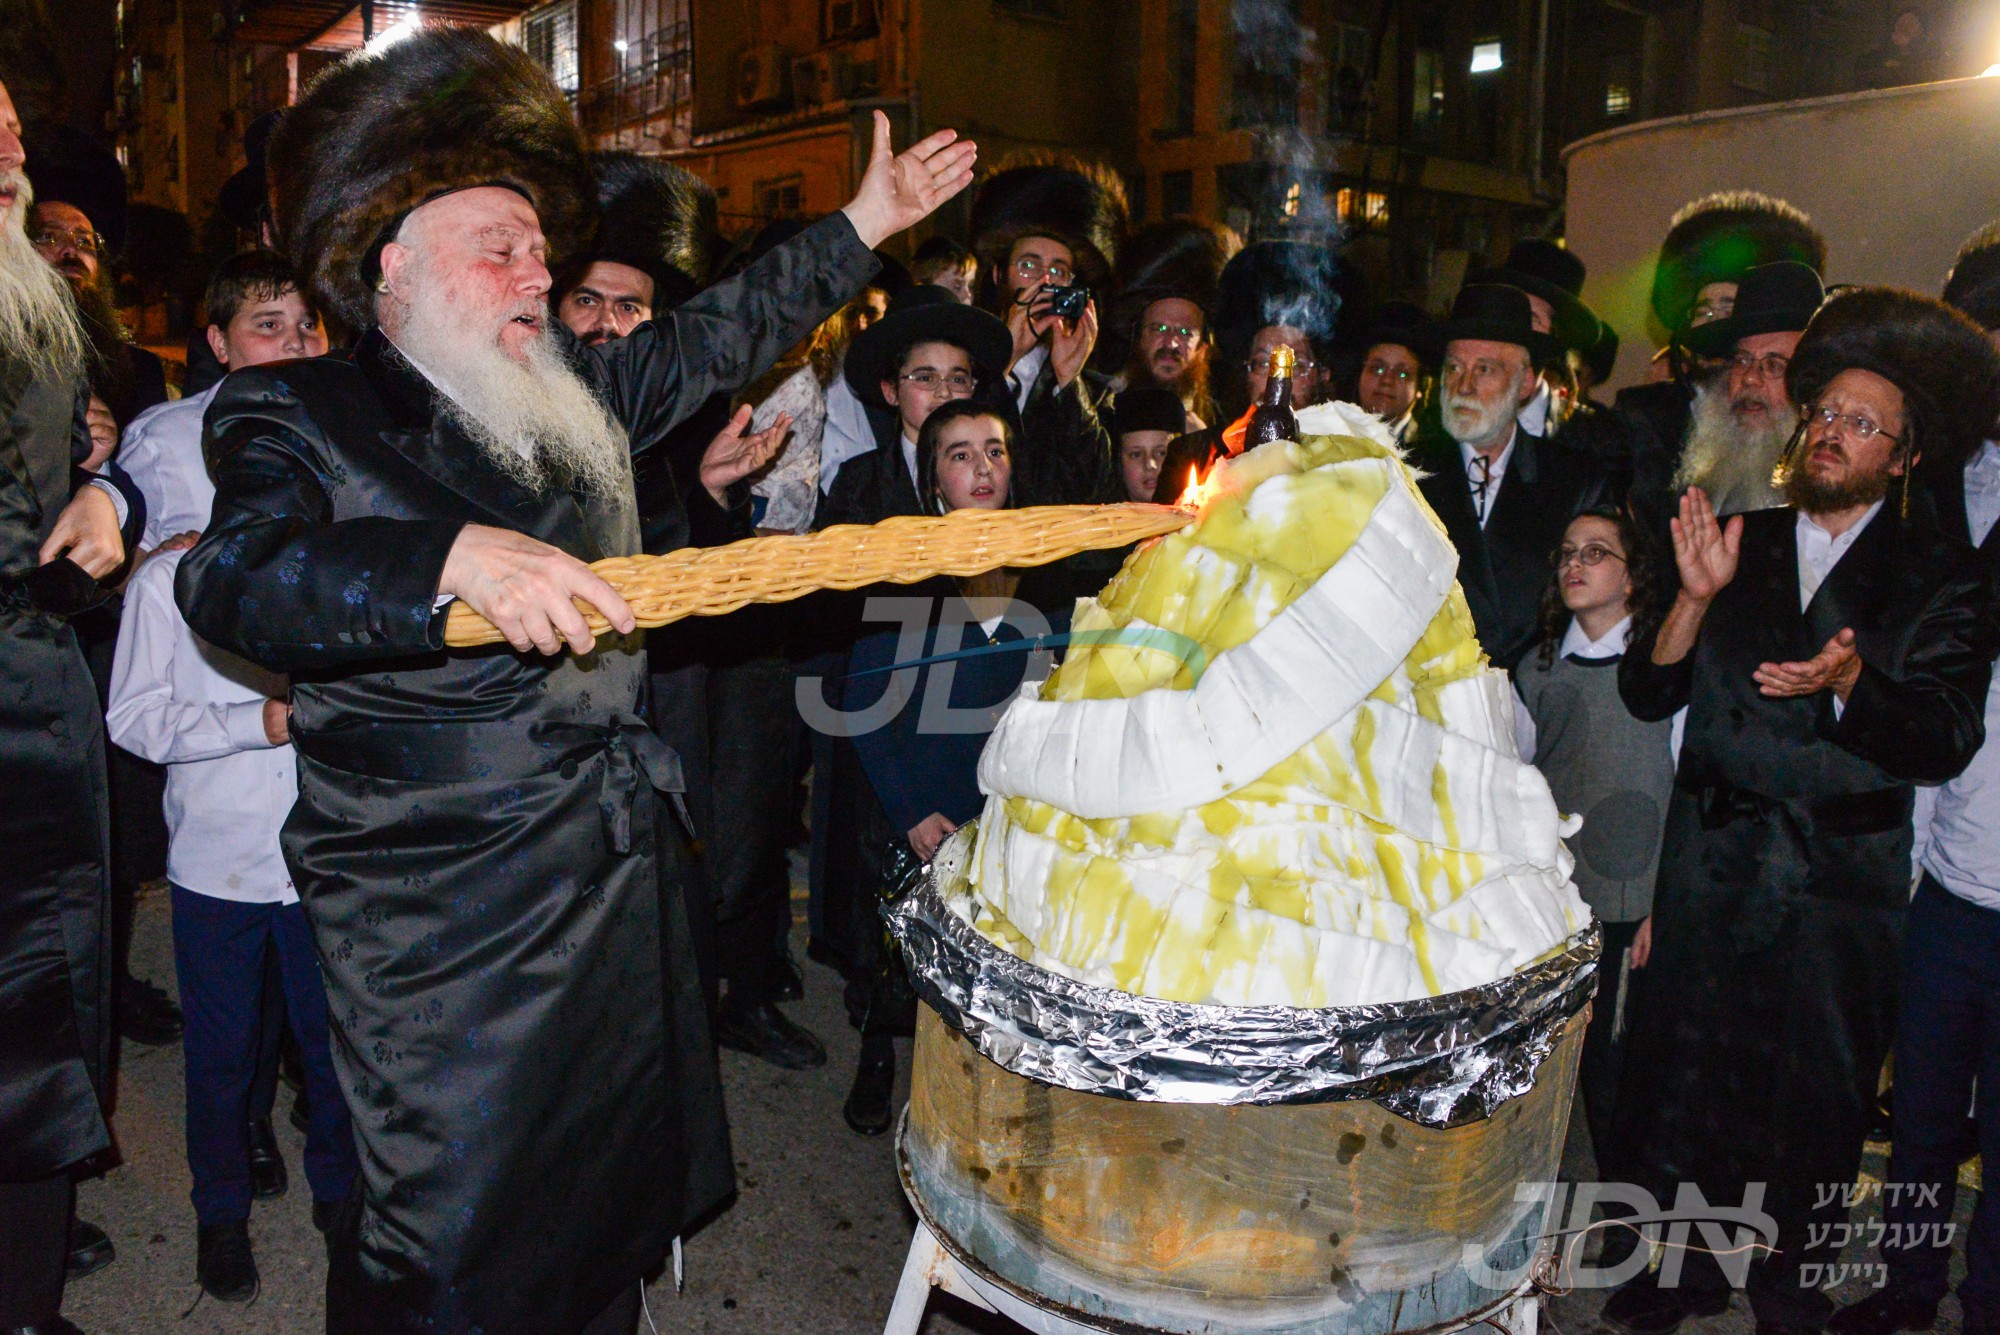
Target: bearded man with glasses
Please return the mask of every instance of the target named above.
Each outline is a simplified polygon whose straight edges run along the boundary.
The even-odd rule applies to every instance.
[[[1687,710],[1656,889],[1649,985],[1633,1005],[1619,1120],[1630,1127],[1638,1182],[1664,1205],[1691,1183],[1711,1205],[1743,1205],[1766,1212],[1777,1227],[1746,1281],[1760,1335],[1819,1331],[1833,1311],[1819,1278],[1839,1254],[1847,1208],[1898,1008],[1900,945],[1911,894],[1913,786],[1952,780],[1980,749],[1990,669],[2000,645],[2000,607],[1976,554],[1912,512],[1908,478],[1914,465],[1958,467],[2000,418],[2000,357],[1973,323],[1941,303],[1909,293],[1869,287],[1837,295],[1814,316],[1785,368],[1787,395],[1807,409],[1782,465],[1785,506],[1719,521],[1705,492],[1691,487],[1670,527],[1681,586],[1658,632],[1635,638],[1620,665],[1621,695],[1634,717],[1656,721]],[[1713,1255],[1687,1254],[1676,1286],[1641,1273],[1606,1303],[1605,1320],[1635,1335],[1655,1335],[1727,1307],[1729,1282]]]

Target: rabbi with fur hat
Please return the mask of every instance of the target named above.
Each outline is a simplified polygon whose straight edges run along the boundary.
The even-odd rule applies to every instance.
[[[1995,964],[2000,962],[2000,849],[1992,835],[2000,824],[2000,679],[1985,697],[1986,741],[1965,771],[1944,785],[1918,793],[1916,824],[1920,874],[1903,940],[1903,989],[1895,1045],[1894,1135],[1883,1194],[1886,1234],[1880,1244],[1888,1282],[1834,1317],[1828,1327],[1837,1335],[1885,1335],[1932,1326],[1941,1299],[1949,1292],[1959,1165],[1965,1157],[1969,1109],[1978,1099],[1977,1145],[1984,1163],[2000,1164],[2000,1088],[1982,1075],[2000,1056],[2000,1031],[1988,1022],[1996,996]],[[2000,446],[1991,425],[1961,466],[1920,467],[1941,530],[1973,545],[1990,573],[2000,572]],[[1965,1273],[1956,1290],[1967,1333],[2000,1327],[2000,1192],[1980,1193],[1964,1243]],[[1960,247],[1941,297],[1984,329],[1990,341],[2000,336],[2000,226],[1988,223]]]
[[[1690,488],[1671,527],[1681,587],[1661,628],[1632,642],[1620,664],[1621,695],[1634,716],[1653,721],[1687,710],[1657,883],[1648,985],[1633,1003],[1619,1121],[1633,1129],[1629,1157],[1656,1201],[1674,1201],[1681,1183],[1696,1184],[1708,1202],[1738,1204],[1755,1183],[1778,1232],[1748,1275],[1749,1298],[1760,1330],[1818,1331],[1833,1308],[1813,1274],[1837,1257],[1846,1204],[1826,1186],[1854,1182],[1897,1010],[1899,947],[1910,906],[1913,786],[1952,780],[1979,751],[1991,667],[2000,645],[2000,610],[1987,571],[1969,547],[1924,523],[1907,487],[1917,461],[1958,467],[2000,416],[2000,359],[1978,326],[1933,299],[1892,289],[1862,288],[1832,298],[1809,322],[1785,373],[1802,424],[1784,463],[1786,506],[1718,521],[1704,492]],[[1606,1320],[1651,1335],[1728,1306],[1728,1281],[1711,1255],[1687,1255],[1677,1288],[1642,1273],[1607,1301]]]
[[[525,54],[472,29],[433,29],[330,68],[285,116],[269,161],[281,239],[324,303],[361,334],[350,360],[299,361],[230,375],[209,409],[205,442],[218,490],[210,525],[178,569],[177,601],[204,639],[291,677],[301,793],[283,839],[324,967],[335,1045],[363,1161],[357,1209],[331,1231],[327,1318],[332,1331],[630,1332],[644,1276],[662,1263],[671,1240],[730,1190],[730,1160],[702,1004],[676,894],[661,895],[661,858],[672,856],[654,790],[680,787],[678,762],[638,716],[645,661],[632,610],[585,562],[640,550],[630,464],[717,389],[758,373],[863,287],[877,264],[870,250],[969,184],[973,149],[942,131],[895,157],[884,117],[856,198],[748,270],[622,338],[589,347],[548,316],[549,260],[579,253],[594,220],[595,189],[579,131],[561,92]],[[705,453],[685,509],[741,507],[741,484],[779,444],[774,432],[720,437]],[[456,598],[498,625],[513,651],[448,651],[444,605]],[[611,628],[594,635],[577,602],[596,608]]]
[[[1000,389],[1013,399],[1020,421],[1014,486],[1017,504],[1110,501],[1117,491],[1109,433],[1099,416],[1105,394],[1103,379],[1087,369],[1100,329],[1096,293],[1105,290],[1115,267],[1128,218],[1123,184],[1109,168],[1059,153],[1037,152],[1016,156],[981,182],[971,210],[972,241],[987,282],[986,307],[1008,324],[1013,346]],[[1086,287],[1093,294],[1079,312],[1058,313],[1050,290]]]

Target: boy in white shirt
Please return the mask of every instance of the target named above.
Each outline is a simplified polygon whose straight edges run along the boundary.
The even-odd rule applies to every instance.
[[[139,565],[126,588],[106,726],[112,741],[167,768],[165,799],[176,963],[185,1028],[186,1137],[198,1231],[197,1279],[219,1301],[247,1301],[257,1293],[258,1277],[247,1228],[251,1198],[249,1104],[257,1063],[268,952],[275,952],[288,1017],[302,1049],[311,1111],[304,1167],[314,1195],[314,1224],[327,1229],[350,1196],[358,1167],[348,1115],[329,1057],[327,1006],[308,926],[280,850],[279,831],[297,796],[296,763],[289,742],[286,680],[198,640],[175,605],[173,587],[184,544],[170,543]],[[232,368],[325,351],[325,338],[280,258],[257,252],[228,261],[211,288],[211,341],[219,358]],[[148,524],[148,545],[204,524],[212,492],[201,460],[201,396],[143,416],[142,487],[158,520]]]

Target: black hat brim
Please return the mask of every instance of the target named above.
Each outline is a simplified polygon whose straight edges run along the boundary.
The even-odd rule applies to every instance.
[[[986,311],[953,301],[918,306],[882,317],[854,338],[847,352],[843,372],[851,388],[864,404],[880,403],[880,384],[896,377],[895,363],[908,348],[930,342],[947,343],[965,350],[982,385],[990,384],[1006,371],[1012,349],[1012,336],[1003,322]]]
[[[1522,271],[1500,267],[1468,276],[1466,283],[1497,284],[1510,286],[1548,302],[1553,310],[1553,335],[1566,347],[1582,352],[1586,352],[1597,337],[1600,325],[1598,317],[1581,299],[1564,288],[1540,276]]]
[[[1474,317],[1450,320],[1444,324],[1438,342],[1440,353],[1453,341],[1470,340],[1508,343],[1523,347],[1528,353],[1531,365],[1538,370],[1560,356],[1564,346],[1555,336],[1531,331],[1524,334],[1518,327],[1505,322]]]
[[[1814,310],[1765,310],[1729,316],[1690,328],[1680,335],[1679,343],[1697,356],[1713,359],[1728,357],[1740,339],[1769,333],[1802,332],[1811,320]]]

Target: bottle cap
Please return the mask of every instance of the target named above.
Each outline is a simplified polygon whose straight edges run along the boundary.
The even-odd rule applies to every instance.
[[[1270,351],[1269,375],[1289,378],[1294,374],[1295,354],[1291,347],[1281,344]]]

